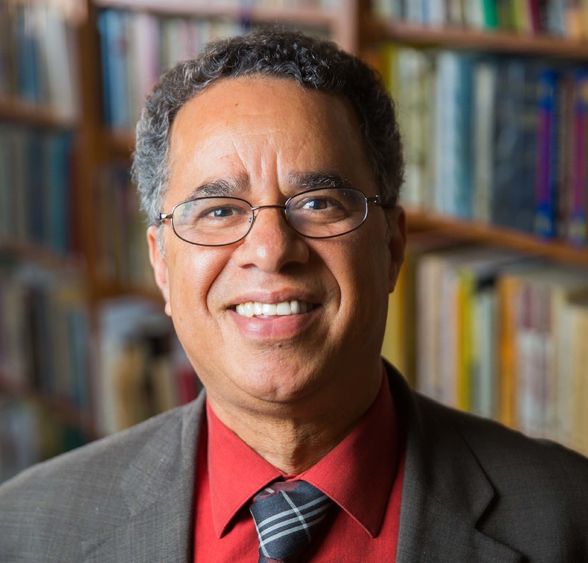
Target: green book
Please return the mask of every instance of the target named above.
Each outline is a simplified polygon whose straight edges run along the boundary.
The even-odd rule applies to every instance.
[[[498,25],[498,21],[497,4],[496,0],[481,0],[482,4],[483,20],[483,27],[489,29],[495,29]]]

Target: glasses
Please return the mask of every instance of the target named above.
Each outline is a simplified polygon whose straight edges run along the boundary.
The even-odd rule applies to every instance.
[[[254,206],[244,199],[233,197],[214,196],[200,197],[176,204],[170,213],[159,213],[160,223],[171,219],[173,230],[179,238],[189,243],[202,246],[221,246],[233,244],[244,238],[252,228],[260,209],[280,209],[288,225],[299,234],[307,238],[324,239],[344,235],[360,227],[367,219],[369,203],[385,208],[379,196],[369,197],[359,190],[351,188],[318,188],[299,193],[287,199],[283,205],[268,205]]]

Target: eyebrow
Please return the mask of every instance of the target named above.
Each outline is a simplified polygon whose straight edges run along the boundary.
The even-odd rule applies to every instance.
[[[221,197],[234,197],[239,196],[248,190],[248,179],[244,177],[230,178],[220,178],[215,180],[209,181],[195,187],[189,195],[187,199],[192,199],[200,197],[214,196]]]
[[[353,188],[353,186],[349,180],[337,173],[329,171],[314,171],[312,172],[293,172],[288,175],[289,183],[304,190],[319,188]]]
[[[187,199],[192,199],[200,197],[242,197],[245,193],[249,191],[249,181],[247,176],[243,175],[235,178],[221,178],[209,181],[199,185],[192,190]],[[329,171],[314,171],[310,172],[292,172],[288,174],[288,184],[301,190],[307,190],[319,188],[353,188],[351,182],[339,174]]]

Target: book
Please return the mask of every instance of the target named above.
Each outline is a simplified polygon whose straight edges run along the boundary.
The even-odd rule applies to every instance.
[[[568,239],[574,246],[582,246],[586,244],[588,237],[587,215],[588,207],[587,193],[588,189],[588,160],[586,156],[588,149],[588,70],[577,70],[574,75],[573,106],[573,131],[571,135],[570,160],[570,213]]]

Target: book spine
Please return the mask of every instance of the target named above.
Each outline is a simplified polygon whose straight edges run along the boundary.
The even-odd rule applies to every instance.
[[[552,69],[546,69],[541,73],[540,80],[539,118],[536,186],[535,194],[536,198],[536,210],[535,231],[537,235],[547,238],[554,238],[556,231],[556,192],[557,170],[557,126],[556,119],[557,97],[557,85],[558,77],[556,71]]]
[[[569,240],[573,245],[584,246],[588,240],[587,222],[588,202],[587,198],[588,184],[588,166],[587,162],[588,142],[588,70],[580,70],[575,73],[574,84],[573,128],[571,162],[571,213],[569,231]]]

